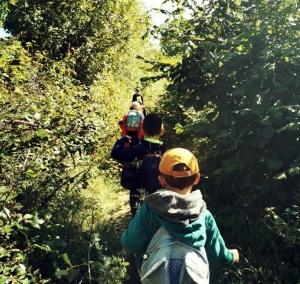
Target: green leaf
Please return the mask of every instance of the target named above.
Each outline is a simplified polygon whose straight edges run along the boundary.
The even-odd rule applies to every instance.
[[[283,77],[281,81],[287,85],[289,85],[293,80],[293,76],[289,76],[291,75]]]
[[[26,268],[24,264],[20,263],[18,264],[20,268],[20,269],[24,271],[26,274]]]
[[[29,219],[33,218],[33,215],[31,214],[25,214],[23,217],[23,219]]]
[[[291,168],[288,170],[289,174],[293,176],[299,174],[300,174],[300,167],[295,167]]]
[[[295,49],[294,48],[290,48],[288,49],[285,51],[284,51],[282,55],[283,55],[284,58],[285,56],[290,55],[290,54],[295,52]]]
[[[269,116],[267,116],[264,118],[263,119],[261,122],[262,124],[268,126],[272,124],[272,121],[271,121]]]
[[[96,242],[100,241],[100,234],[99,233],[95,233],[93,236],[93,241],[97,241]]]
[[[92,263],[95,268],[100,269],[103,265],[101,262],[97,261],[93,261]]]
[[[276,131],[276,133],[280,133],[285,130],[291,130],[293,131],[298,129],[299,125],[299,123],[293,123],[295,122],[291,123],[290,123],[281,128]]]
[[[25,174],[26,174],[26,177],[31,178],[33,178],[31,179],[35,178],[36,175],[34,171],[30,169],[28,170],[27,170]]]
[[[47,133],[45,129],[41,129],[36,131],[37,136],[41,137],[42,138],[46,137],[47,135]]]
[[[4,193],[9,191],[8,190],[7,187],[3,186],[1,186],[0,189],[0,193]]]
[[[70,266],[72,266],[71,262],[67,254],[65,252],[62,256],[64,261],[66,261],[64,262]]]
[[[233,92],[234,95],[240,95],[240,96],[245,94],[245,88],[242,86],[238,86]]]
[[[9,267],[5,266],[7,267],[4,267],[3,272],[4,275],[10,275],[14,268]]]
[[[245,109],[240,111],[240,115],[245,117],[249,115],[251,112],[251,110],[249,109]]]
[[[7,215],[5,213],[1,212],[0,213],[0,217],[5,218],[3,219],[7,219]]]
[[[68,270],[68,272],[67,276],[66,276],[69,282],[71,282],[77,275],[77,271],[72,268]]]
[[[31,226],[35,228],[40,229],[40,225],[39,224],[34,222],[35,221],[30,221]]]
[[[36,244],[33,244],[33,247],[35,247],[47,252],[50,252],[51,250],[51,249],[48,245],[44,244],[40,245]]]
[[[269,138],[273,136],[275,130],[274,129],[272,126],[268,126],[270,127],[266,127],[263,132],[264,137]]]
[[[46,212],[44,217],[47,221],[48,220],[52,218],[52,215],[49,211],[47,214]]]
[[[229,164],[225,166],[225,173],[228,173],[233,171],[234,170],[234,166],[231,164]]]
[[[248,140],[251,146],[257,146],[260,142],[260,138],[258,136],[254,136],[252,137]]]
[[[36,212],[35,211],[33,218],[33,222],[39,224],[43,224],[45,221],[42,219],[38,217],[38,213]]]
[[[287,177],[285,172],[283,172],[273,177],[275,179],[286,179]]]
[[[281,161],[277,160],[270,160],[268,163],[268,167],[271,169],[276,170],[282,167],[283,163]]]
[[[219,175],[223,173],[224,169],[222,168],[218,168],[220,169],[216,169],[213,173],[213,175]]]
[[[219,132],[217,136],[217,138],[223,138],[228,136],[228,131],[227,130],[223,130]]]
[[[55,275],[58,279],[59,278],[62,276],[66,276],[68,274],[68,270],[58,270],[60,271],[55,271]]]
[[[10,195],[7,197],[3,195],[1,198],[1,200],[6,200],[6,202],[7,202],[13,199],[17,196],[19,195],[17,194],[13,194],[15,195]]]
[[[244,143],[244,139],[241,138],[241,137],[235,136],[237,137],[232,137],[232,139],[235,143],[236,144],[240,144]]]
[[[36,113],[35,112],[34,117],[36,120],[40,120],[41,118],[41,114],[40,113]]]
[[[22,209],[23,207],[24,206],[18,203],[17,203],[12,207],[18,210]]]
[[[282,116],[282,112],[278,111],[272,111],[272,116],[273,116],[277,118],[283,117]]]

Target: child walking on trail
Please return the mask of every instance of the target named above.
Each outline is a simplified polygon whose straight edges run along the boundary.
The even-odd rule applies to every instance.
[[[128,148],[125,146],[131,141],[131,137],[129,135],[125,135],[115,143],[111,152],[111,157],[117,160],[127,162],[133,162],[135,159],[140,160],[145,156],[150,153],[155,153],[160,152],[162,155],[166,150],[165,145],[160,141],[160,137],[164,134],[164,130],[163,123],[161,118],[158,114],[149,114],[145,117],[143,122],[142,131],[144,135],[144,138],[140,139],[138,144]],[[129,200],[132,217],[136,214],[137,210],[137,206],[140,202],[140,193],[138,188],[131,188],[130,191],[130,200]],[[157,176],[154,178],[158,178],[158,174]]]
[[[144,105],[144,101],[143,96],[140,92],[140,90],[141,89],[137,88],[136,87],[135,92],[132,97],[132,102],[137,101],[141,104],[143,113],[146,117],[146,111]]]
[[[162,188],[154,193],[146,196],[146,201],[140,208],[135,216],[131,221],[128,228],[121,236],[121,244],[128,252],[135,255],[135,260],[137,268],[140,272],[143,260],[143,257],[151,239],[161,226],[173,237],[180,242],[196,249],[205,248],[208,261],[225,267],[235,263],[239,262],[239,252],[235,249],[228,249],[219,231],[216,223],[210,211],[206,208],[206,204],[202,198],[201,190],[196,190],[192,191],[193,186],[199,182],[200,178],[199,166],[196,158],[189,150],[181,148],[175,148],[165,152],[159,165],[159,169],[160,173],[159,178]]]
[[[132,102],[135,101],[140,101],[143,105],[144,103],[144,102],[142,94],[141,95],[140,90],[141,89],[137,88],[136,87],[135,92],[132,97]]]
[[[127,135],[131,137],[130,142],[127,146],[132,146],[139,143],[139,139],[143,138],[142,126],[144,118],[144,115],[142,111],[142,107],[139,102],[135,101],[131,104],[129,111],[124,114],[123,119],[119,123],[121,129],[122,135],[123,136]]]

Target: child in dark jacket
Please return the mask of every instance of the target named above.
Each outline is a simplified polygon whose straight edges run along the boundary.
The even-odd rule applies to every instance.
[[[137,268],[140,270],[143,262],[143,256],[151,239],[161,226],[167,230],[172,237],[187,245],[199,249],[204,246],[209,262],[218,264],[225,267],[234,263],[239,262],[239,252],[235,249],[228,249],[219,231],[213,216],[207,209],[200,190],[196,190],[192,191],[192,187],[199,182],[200,176],[198,163],[194,155],[188,150],[181,148],[175,148],[165,152],[159,165],[160,174],[159,178],[162,188],[154,193],[146,196],[146,200],[130,223],[128,229],[122,234],[121,241],[122,246],[130,253],[135,255]]]
[[[125,146],[131,141],[131,137],[128,135],[124,136],[116,142],[111,152],[111,157],[118,160],[126,162],[133,162],[135,159],[140,160],[150,152],[154,154],[154,153],[159,152],[162,154],[167,150],[163,143],[158,139],[164,134],[164,130],[163,123],[161,117],[157,114],[148,114],[144,119],[142,129],[143,134],[144,132],[144,138],[140,139],[139,144],[133,146],[129,148]],[[140,197],[140,193],[137,188],[133,188],[135,189],[130,189],[130,205],[132,217],[136,214],[137,210],[136,204],[139,203]]]
[[[143,111],[144,116],[146,116],[146,111],[144,105],[144,100],[142,94],[140,94],[140,89],[138,88],[135,89],[135,93],[132,97],[132,102],[137,101],[141,104]]]

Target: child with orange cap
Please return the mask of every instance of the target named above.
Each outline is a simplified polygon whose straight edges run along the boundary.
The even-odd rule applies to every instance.
[[[163,189],[159,190],[152,194],[146,196],[146,201],[140,208],[130,223],[126,231],[122,234],[121,241],[122,246],[130,253],[135,255],[135,259],[138,270],[140,270],[143,262],[143,256],[152,238],[161,226],[175,239],[182,243],[194,248],[199,249],[204,247],[207,255],[208,261],[225,267],[230,265],[239,261],[239,252],[235,249],[228,249],[219,231],[216,223],[212,215],[207,209],[200,190],[196,190],[192,191],[193,186],[199,182],[200,178],[199,166],[196,157],[189,151],[182,148],[175,148],[165,152],[160,163],[159,168],[160,173],[159,180]]]

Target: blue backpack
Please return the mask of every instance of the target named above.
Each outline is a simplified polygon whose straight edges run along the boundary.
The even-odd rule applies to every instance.
[[[159,283],[168,284],[209,284],[209,265],[205,249],[203,246],[198,250],[182,243],[175,239],[162,227],[161,227],[152,238],[144,255],[143,256],[143,263],[141,269],[141,280],[142,284],[161,284]]]
[[[158,179],[159,173],[159,164],[161,160],[162,156],[161,152],[159,151],[154,152],[156,153],[151,153],[150,150],[149,150],[144,147],[147,150],[148,154],[144,156],[142,160],[137,168],[137,172],[138,176],[137,181],[137,187],[138,189],[142,189],[147,195],[156,192],[157,190],[162,188],[162,187]]]
[[[139,131],[140,125],[140,112],[135,110],[130,110],[127,114],[126,123],[125,121],[126,130],[129,131]]]

